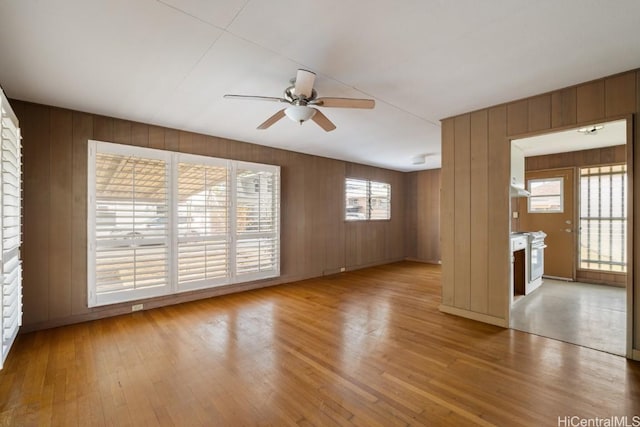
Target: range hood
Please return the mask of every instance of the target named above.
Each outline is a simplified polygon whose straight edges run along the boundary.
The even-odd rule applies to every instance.
[[[527,190],[522,187],[515,185],[511,184],[510,187],[510,197],[528,197],[531,195],[530,194]]]

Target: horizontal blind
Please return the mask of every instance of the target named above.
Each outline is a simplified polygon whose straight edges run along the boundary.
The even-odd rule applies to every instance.
[[[350,221],[365,220],[388,220],[391,216],[391,185],[387,183],[377,182],[368,180],[352,178],[345,178],[345,219]]]
[[[133,292],[156,287],[162,287],[168,285],[168,239],[169,235],[168,222],[168,197],[167,166],[166,161],[125,155],[99,152],[96,156],[95,177],[95,236],[96,240],[95,267],[96,292],[98,300],[104,295],[115,292],[129,291]]]
[[[236,231],[237,239],[235,259],[236,260],[236,276],[249,275],[268,277],[279,273],[279,176],[277,172],[239,168],[236,172]]]
[[[370,207],[370,219],[375,220],[386,220],[390,219],[391,209],[391,188],[390,184],[371,181],[370,184],[370,199],[369,203]]]
[[[345,183],[345,192],[346,220],[366,220],[369,216],[368,185],[368,181],[359,179],[350,178],[346,178]]]
[[[209,285],[226,283],[230,275],[229,256],[229,176],[227,167],[181,162],[178,166],[178,201],[177,205],[178,225],[178,283],[181,288],[193,288],[201,284]]]

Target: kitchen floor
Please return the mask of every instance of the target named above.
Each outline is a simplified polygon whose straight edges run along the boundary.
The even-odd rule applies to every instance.
[[[511,313],[511,328],[618,355],[624,356],[626,348],[626,289],[617,287],[544,279],[542,286],[530,294],[515,301]]]

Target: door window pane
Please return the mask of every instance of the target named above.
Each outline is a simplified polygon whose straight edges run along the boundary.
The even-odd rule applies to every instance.
[[[528,200],[528,213],[559,213],[563,212],[563,177],[558,178],[534,179],[528,181],[528,187],[530,192],[530,196]]]

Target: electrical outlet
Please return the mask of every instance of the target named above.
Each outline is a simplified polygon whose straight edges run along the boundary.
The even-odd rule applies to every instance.
[[[340,272],[345,272],[346,270],[346,268],[345,267],[341,267],[340,270]]]
[[[143,310],[143,304],[135,304],[131,306],[131,311],[134,312]]]

